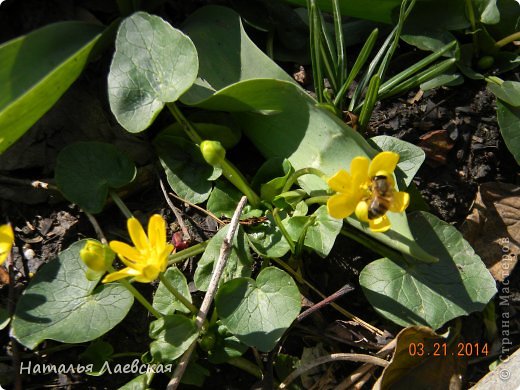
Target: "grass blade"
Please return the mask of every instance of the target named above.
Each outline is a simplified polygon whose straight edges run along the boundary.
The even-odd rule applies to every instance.
[[[376,102],[378,99],[378,93],[380,82],[380,78],[378,73],[371,78],[367,91],[365,102],[362,107],[362,109],[359,118],[359,127],[361,131],[365,130],[366,126],[367,126],[371,116],[372,116],[372,112]]]
[[[336,46],[337,58],[337,82],[338,86],[344,84],[346,78],[347,72],[347,65],[345,55],[345,45],[343,33],[341,11],[339,5],[339,0],[333,0],[332,2],[335,33]]]

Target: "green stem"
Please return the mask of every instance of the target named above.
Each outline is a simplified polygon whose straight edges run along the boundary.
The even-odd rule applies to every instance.
[[[304,175],[311,174],[315,175],[321,178],[325,181],[327,181],[327,176],[320,170],[315,168],[310,167],[306,168],[300,169],[294,172],[287,180],[281,192],[282,193],[287,192],[297,180],[300,177]]]
[[[326,204],[330,196],[324,195],[326,196],[317,196],[308,198],[305,200],[305,204],[309,205],[316,204]]]
[[[161,313],[156,310],[142,295],[129,281],[125,279],[122,279],[118,281],[132,293],[137,300],[153,315],[157,318],[161,318],[163,317]],[[113,272],[113,269],[110,271]]]
[[[262,371],[255,365],[248,360],[242,357],[235,357],[227,361],[227,363],[244,371],[254,376],[259,379],[263,378],[262,377]]]
[[[188,137],[196,144],[200,144],[202,142],[202,138],[200,137],[192,123],[187,119],[174,102],[166,104],[169,110],[174,117],[181,126],[185,132]]]
[[[199,243],[181,251],[173,254],[169,256],[168,261],[168,266],[182,261],[190,257],[195,256],[204,252],[210,240],[206,240],[206,241]]]
[[[119,208],[123,214],[127,219],[133,218],[133,215],[126,205],[115,191],[111,190],[110,190],[109,194],[113,200],[114,202]]]
[[[238,189],[248,198],[248,202],[255,208],[260,207],[261,199],[253,190],[249,185],[244,177],[236,167],[229,161],[227,159],[223,159],[219,164],[219,166],[222,170],[223,175]]]
[[[274,61],[274,41],[275,31],[273,30],[269,30],[267,38],[266,47],[266,52],[270,59]]]
[[[398,252],[392,249],[367,235],[361,232],[350,225],[344,222],[344,225],[340,232],[343,235],[354,240],[355,241],[372,250],[381,255],[390,259],[396,259],[404,261],[403,256]]]
[[[177,290],[172,284],[164,275],[162,272],[159,276],[159,279],[172,295],[178,300],[187,308],[189,309],[192,314],[196,315],[198,312],[198,308],[194,305]]]
[[[471,35],[472,33],[472,37],[474,49],[474,53],[475,57],[478,57],[479,50],[478,43],[476,28],[476,21],[475,14],[472,3],[472,0],[467,0],[465,1],[466,5],[466,8],[471,26],[472,30]]]
[[[287,264],[283,261],[277,258],[272,258],[272,260],[278,264],[282,268],[290,274],[299,284],[304,284],[318,295],[324,299],[328,297],[324,294],[317,288],[309,282],[301,275],[294,270]],[[331,301],[330,306],[332,307],[342,314],[347,318],[356,322],[365,328],[380,335],[384,334],[381,330],[370,324],[366,322],[360,318],[349,312],[337,304]]]
[[[519,40],[520,40],[520,31],[518,31],[496,42],[495,45],[497,48],[501,48],[506,45],[514,41]]]
[[[295,245],[291,237],[285,228],[280,217],[278,213],[278,208],[274,208],[272,212],[273,218],[276,224],[280,230],[282,234],[286,240],[290,248],[292,254],[296,253],[295,252]]]

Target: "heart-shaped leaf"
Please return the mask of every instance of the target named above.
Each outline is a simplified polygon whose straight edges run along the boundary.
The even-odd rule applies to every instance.
[[[168,363],[181,356],[190,346],[194,342],[198,336],[198,330],[194,320],[188,318],[183,315],[174,314],[163,317],[155,321],[150,324],[150,337],[155,340],[150,345],[150,351],[155,361]]]
[[[65,197],[70,201],[77,204],[86,211],[93,213],[98,213],[102,211],[110,188],[119,188],[131,182],[135,178],[136,168],[132,161],[111,144],[96,142],[78,142],[65,147],[58,156],[55,171],[56,182]]]
[[[312,249],[320,256],[324,258],[330,253],[336,238],[340,231],[343,225],[342,221],[331,217],[327,211],[326,206],[321,206],[310,216],[297,216],[284,220],[283,223],[293,240],[297,241],[302,233],[304,227],[310,218],[315,218],[314,223],[308,227],[304,242],[305,247]]]
[[[244,276],[250,276],[251,272],[252,260],[247,239],[245,234],[240,226],[233,240],[232,248],[223,274],[220,280],[220,284],[228,280]],[[212,237],[205,251],[198,262],[197,268],[195,272],[194,281],[197,288],[202,291],[206,291],[209,285],[215,263],[219,256],[221,247],[229,226],[228,225],[218,231],[216,235]]]
[[[508,149],[513,155],[518,164],[520,164],[520,107],[513,107],[497,99],[497,118],[500,128],[501,133]]]
[[[182,198],[196,204],[203,202],[209,197],[212,187],[212,182],[209,180],[216,180],[222,171],[218,168],[214,168],[207,163],[202,156],[199,148],[190,141],[177,137],[161,134],[153,141],[166,173],[168,182],[171,188]]]
[[[298,315],[301,307],[299,290],[291,276],[281,270],[274,267],[268,267],[261,271],[256,280],[248,278],[239,278],[228,281],[220,287],[216,297],[216,304],[217,310],[224,325],[242,342],[261,351],[267,352],[274,348],[276,343]]]
[[[512,81],[505,81],[500,85],[489,82],[487,86],[496,97],[511,106],[516,107],[520,107],[520,82]]]
[[[150,15],[144,12],[137,12],[124,20],[119,27],[116,40],[116,51],[110,69],[108,80],[109,100],[111,109],[119,123],[127,130],[134,133],[145,130],[153,121],[162,109],[165,103],[176,101],[193,83],[197,75],[198,63],[197,52],[190,38],[157,16]]]
[[[187,313],[191,311],[185,306],[172,294],[168,290],[165,285],[161,282],[155,293],[153,300],[153,307],[161,313],[161,314],[166,315],[174,314],[175,311]],[[192,300],[187,281],[183,273],[176,267],[170,267],[164,274],[163,276],[168,279],[181,295],[185,297],[190,303]]]
[[[374,261],[365,267],[360,275],[360,282],[366,297],[378,312],[395,323],[405,326],[412,325],[427,325],[436,330],[448,321],[459,316],[482,310],[496,292],[495,282],[480,258],[463,238],[461,233],[449,224],[428,213],[422,212],[413,212],[410,217],[410,224],[416,240],[427,250],[439,258],[439,263],[430,264],[413,262],[408,264],[398,263],[385,258]]]
[[[207,209],[218,217],[225,216],[231,219],[237,206],[240,200],[243,195],[237,188],[227,181],[222,180],[218,180],[213,190],[212,191],[207,203]],[[246,205],[241,215],[240,219],[245,219],[259,217],[262,215],[262,211],[251,207],[251,205]]]
[[[348,169],[353,158],[360,156],[373,158],[377,153],[360,134],[344,124],[341,120],[329,111],[316,106],[316,101],[297,85],[287,80],[287,76],[280,75],[280,68],[275,64],[247,39],[229,44],[224,38],[228,36],[245,36],[237,14],[222,7],[207,7],[200,10],[189,18],[186,29],[198,48],[201,66],[198,79],[205,84],[197,84],[181,99],[185,103],[208,109],[232,112],[237,120],[243,127],[245,134],[267,159],[274,157],[286,157],[295,170],[311,167],[316,168],[331,176],[341,169]],[[373,233],[365,223],[361,223],[354,218],[347,219],[352,225],[388,245],[404,253],[409,254],[422,261],[431,262],[436,260],[416,244],[412,237],[405,214],[388,213],[392,228],[387,233]],[[298,180],[308,194],[326,189],[326,184],[318,177],[307,175]],[[262,79],[254,79],[252,72],[239,72],[252,62],[264,65],[255,77],[271,77]],[[210,55],[216,48],[221,48],[218,56]],[[213,34],[214,29],[218,30],[219,34]]]
[[[425,152],[419,147],[407,142],[394,137],[386,136],[377,136],[370,139],[383,151],[392,151],[400,155],[398,167],[401,172],[397,171],[396,175],[399,180],[400,177],[400,172],[404,173],[404,179],[406,186],[408,186],[424,161],[425,159]]]
[[[87,269],[79,256],[79,252],[85,244],[86,239],[75,243],[66,250],[60,253],[57,258],[44,265],[36,274],[18,301],[11,329],[11,335],[28,348],[33,349],[41,342],[47,338],[65,343],[79,343],[88,341],[98,338],[110,330],[125,317],[133,303],[133,295],[119,283],[97,286],[101,275],[97,280],[89,281],[85,275]]]
[[[290,249],[289,244],[276,224],[271,213],[267,214],[267,221],[265,221],[260,224],[246,228],[249,240],[255,251],[261,255],[266,257],[277,258],[284,256]],[[283,218],[287,215],[283,212],[279,214]]]
[[[99,25],[77,22],[62,22],[48,25],[29,34],[0,45],[0,127],[2,133],[0,137],[0,154],[4,151],[22,135],[46,112],[50,109],[82,72],[90,53],[101,35],[102,29]]]

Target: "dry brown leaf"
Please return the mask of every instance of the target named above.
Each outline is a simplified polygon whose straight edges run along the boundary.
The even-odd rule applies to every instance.
[[[420,147],[424,150],[427,158],[427,163],[435,167],[446,163],[447,154],[454,147],[454,141],[448,136],[448,130],[442,129],[440,130],[436,130],[430,131],[420,137],[420,141],[418,145]]]
[[[476,252],[482,259],[495,279],[501,283],[511,273],[517,262],[520,251],[520,187],[512,184],[495,182],[489,182],[481,185],[477,194],[472,212],[460,228],[466,240],[472,245]]]
[[[430,328],[422,326],[412,326],[401,331],[396,338],[396,348],[391,362],[384,370],[381,376],[371,390],[390,389],[394,390],[401,389],[457,390],[461,388],[461,379],[466,367],[467,361],[462,357],[457,356],[459,348],[457,344],[461,341],[459,336],[445,338],[437,334]]]

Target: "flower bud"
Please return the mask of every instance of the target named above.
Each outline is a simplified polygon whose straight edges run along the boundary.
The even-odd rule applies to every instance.
[[[220,142],[216,141],[207,140],[200,143],[200,149],[205,160],[209,164],[213,166],[218,166],[225,159],[226,151],[222,146]]]
[[[88,240],[85,245],[80,251],[80,257],[87,267],[91,270],[98,272],[106,272],[109,265],[111,265],[113,260],[115,256],[114,252],[106,245],[104,245],[94,240]]]

